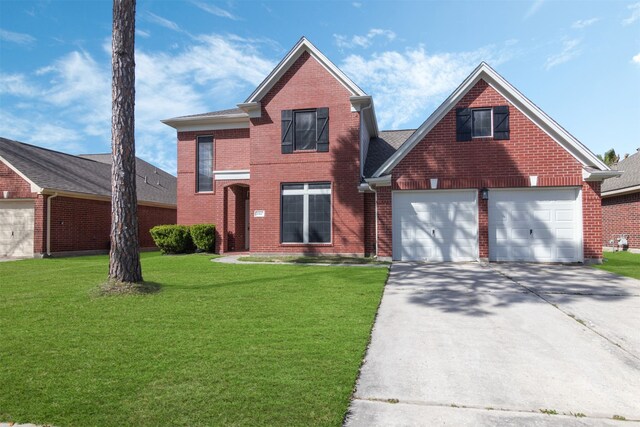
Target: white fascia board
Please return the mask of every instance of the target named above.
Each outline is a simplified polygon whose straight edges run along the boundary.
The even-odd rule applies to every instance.
[[[259,102],[253,102],[249,103],[243,103],[237,104],[238,108],[242,109],[245,113],[247,113],[249,118],[260,118],[261,116],[262,109],[261,108],[261,103]]]
[[[371,137],[376,137],[379,135],[379,131],[373,98],[368,95],[363,96],[350,96],[351,110],[355,112],[359,112],[363,115],[365,124]]]
[[[608,178],[618,177],[622,175],[622,171],[612,170],[608,170],[604,171],[600,170],[591,170],[583,169],[582,175],[584,181],[601,181]]]
[[[640,185],[636,185],[636,186],[629,187],[603,192],[602,191],[601,197],[603,198],[622,195],[638,192],[640,192]]]
[[[366,178],[365,181],[370,185],[379,186],[390,186],[391,184],[391,174],[390,174],[379,177]]]
[[[610,170],[598,157],[576,139],[516,89],[486,63],[482,62],[427,119],[414,133],[373,175],[375,177],[387,173],[401,161],[466,94],[480,79],[484,80],[515,107],[566,150],[584,166],[593,166],[603,171]]]
[[[246,180],[250,179],[250,170],[219,170],[213,171],[214,176],[214,180]]]
[[[66,197],[80,199],[102,201],[111,202],[111,195],[99,195],[95,194],[78,192],[74,192],[66,190],[61,190],[50,188],[42,188],[42,194],[47,195],[56,195],[62,197]],[[138,200],[137,203],[139,205],[172,209],[176,209],[177,205],[175,204],[169,204],[158,202],[148,201],[142,200]]]
[[[188,131],[218,130],[229,129],[238,129],[249,128],[249,116],[245,114],[240,115],[212,116],[195,117],[180,119],[172,119],[162,120],[163,123],[174,128],[179,132]]]
[[[30,191],[33,193],[41,193],[43,189],[16,168],[8,161],[1,156],[0,157],[0,161],[3,163],[14,172],[24,180],[30,185]]]
[[[303,36],[283,59],[262,82],[247,99],[245,103],[259,102],[269,91],[300,56],[305,50],[326,69],[330,73],[353,95],[363,96],[367,94],[360,88],[308,40]]]

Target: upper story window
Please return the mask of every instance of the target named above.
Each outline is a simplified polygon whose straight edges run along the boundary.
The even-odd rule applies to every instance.
[[[281,150],[282,154],[290,154],[296,151],[310,151],[327,152],[329,148],[329,112],[328,108],[318,108],[316,109],[294,110],[283,110],[281,114],[282,123],[281,126]]]
[[[456,109],[456,141],[469,141],[475,138],[492,138],[495,140],[506,140],[510,139],[509,117],[509,106],[494,106],[496,107],[472,108],[460,108]]]
[[[196,188],[197,192],[208,192],[213,191],[213,136],[197,136],[197,177]]]
[[[472,129],[472,137],[492,137],[492,109],[474,109],[471,111]]]

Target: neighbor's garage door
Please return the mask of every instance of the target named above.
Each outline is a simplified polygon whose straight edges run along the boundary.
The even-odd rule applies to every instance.
[[[11,201],[5,200],[0,202],[0,256],[18,257],[29,256],[33,256],[34,220],[34,203],[31,201]]]
[[[477,191],[434,191],[397,191],[393,193],[393,259],[398,260],[445,261],[470,261],[478,259]]]
[[[580,191],[577,187],[567,189],[503,190],[491,190],[489,200],[489,244],[490,260],[495,261],[569,262],[582,261],[582,229]]]

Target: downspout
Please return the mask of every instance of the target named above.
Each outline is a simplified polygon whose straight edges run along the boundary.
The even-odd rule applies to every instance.
[[[54,194],[48,197],[47,200],[47,223],[46,250],[46,254],[47,256],[51,256],[51,252],[50,248],[51,244],[51,200],[59,195],[57,194],[59,193],[54,193]]]
[[[377,194],[377,190],[374,190],[374,198],[375,218],[375,255],[377,259],[378,257],[378,211]]]

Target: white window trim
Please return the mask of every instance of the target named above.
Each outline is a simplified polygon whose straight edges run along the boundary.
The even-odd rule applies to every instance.
[[[482,107],[478,108],[472,108],[471,111],[471,122],[472,139],[487,138],[493,138],[494,134],[494,120],[493,107]],[[490,112],[490,133],[489,135],[477,136],[473,136],[473,128],[474,130],[473,123],[473,112],[476,111],[481,111],[484,110],[489,110]]]
[[[328,245],[332,244],[333,233],[332,232],[332,212],[333,200],[330,200],[330,205],[331,207],[329,220],[331,225],[330,236],[330,240],[327,242],[309,242],[309,195],[331,195],[331,185],[329,182],[329,188],[323,189],[309,189],[309,183],[303,183],[304,189],[284,189],[283,186],[288,185],[295,184],[297,183],[288,183],[282,184],[281,191],[281,210],[282,208],[282,196],[297,195],[303,195],[303,242],[281,242],[281,244],[288,245],[311,244],[316,245]],[[280,227],[282,227],[282,219],[281,221]]]

